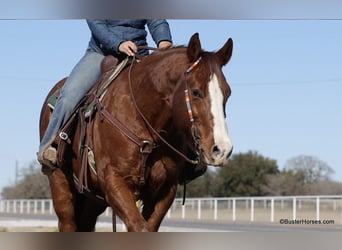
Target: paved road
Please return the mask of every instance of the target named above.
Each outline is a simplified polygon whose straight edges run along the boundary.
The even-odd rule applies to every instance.
[[[225,231],[234,232],[280,232],[307,231],[312,232],[316,231],[333,232],[342,232],[342,225],[338,226],[312,226],[298,225],[286,226],[278,224],[273,224],[251,223],[229,223],[211,222],[207,222],[199,221],[201,222],[191,221],[167,220],[166,219],[162,225],[173,227],[174,226],[182,228],[182,227],[195,228],[193,229],[199,228],[203,230]]]
[[[194,221],[170,219],[165,218],[161,226],[160,231],[175,232],[291,232],[295,231],[318,232],[342,232],[342,225],[332,225],[318,226],[313,225],[309,226],[305,225],[293,225],[269,224],[247,223],[226,223],[210,221]],[[8,214],[0,213],[0,226],[2,221],[4,225],[6,221],[8,222],[19,221],[24,222],[25,220],[30,221],[38,220],[39,221],[52,222],[53,225],[57,225],[56,217],[53,215],[38,215],[16,214]],[[98,221],[110,229],[111,226],[111,217],[100,217]],[[122,227],[122,223],[118,219],[117,224],[118,232]]]

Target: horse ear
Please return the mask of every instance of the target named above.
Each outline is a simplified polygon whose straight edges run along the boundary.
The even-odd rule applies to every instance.
[[[194,62],[200,57],[201,49],[201,44],[199,39],[199,35],[200,34],[197,33],[193,34],[189,41],[187,49],[187,54],[189,61],[190,62]]]
[[[229,38],[222,48],[218,51],[215,54],[219,61],[221,65],[222,66],[226,65],[230,59],[232,54],[233,48],[233,40],[230,38]]]

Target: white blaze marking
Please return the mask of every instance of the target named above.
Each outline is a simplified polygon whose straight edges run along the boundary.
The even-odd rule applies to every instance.
[[[232,148],[232,144],[228,134],[228,131],[224,116],[223,103],[224,97],[220,88],[216,74],[213,74],[211,79],[209,83],[209,92],[211,103],[211,111],[213,118],[214,128],[213,126],[214,138],[214,142],[218,147],[221,151],[225,150],[225,156],[230,152]]]

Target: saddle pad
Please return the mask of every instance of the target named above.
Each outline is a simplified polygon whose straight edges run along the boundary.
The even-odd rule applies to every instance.
[[[60,89],[58,89],[48,98],[47,103],[47,105],[53,110],[55,106],[60,93]]]

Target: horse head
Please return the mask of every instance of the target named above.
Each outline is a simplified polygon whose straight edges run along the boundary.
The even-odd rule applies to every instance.
[[[186,52],[189,66],[185,72],[184,76],[179,82],[175,91],[173,103],[173,120],[179,130],[183,131],[188,138],[189,146],[195,152],[197,152],[200,162],[208,165],[221,166],[226,165],[233,148],[228,132],[227,125],[225,121],[225,107],[231,92],[230,88],[222,71],[222,67],[227,64],[230,59],[232,54],[233,44],[232,39],[228,39],[224,46],[216,52],[206,52],[202,50],[198,34],[196,32],[191,38],[188,44]]]

